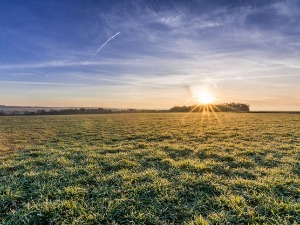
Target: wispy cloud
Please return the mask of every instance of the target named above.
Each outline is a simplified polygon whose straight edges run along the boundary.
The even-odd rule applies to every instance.
[[[258,1],[244,2],[213,2],[191,1],[187,3],[180,1],[173,1],[169,3],[141,1],[132,1],[113,3],[100,2],[96,4],[84,3],[81,7],[57,2],[51,10],[51,19],[38,18],[28,9],[16,12],[14,20],[23,25],[19,27],[8,27],[0,22],[3,32],[5,43],[0,43],[0,47],[6,57],[1,56],[0,74],[2,86],[25,85],[60,87],[70,84],[69,88],[80,88],[82,95],[87,97],[87,93],[98,97],[110,95],[115,102],[119,102],[116,98],[121,96],[114,92],[131,92],[128,96],[128,101],[142,97],[148,99],[147,95],[162,96],[173,104],[178,99],[188,98],[188,87],[194,85],[211,87],[216,92],[233,93],[238,92],[241,99],[246,99],[260,87],[294,87],[299,81],[300,66],[299,62],[300,6],[296,0],[264,2]],[[276,94],[277,89],[258,92],[268,98]],[[123,37],[111,43],[112,39],[117,37],[121,32]],[[282,89],[282,96],[290,90]],[[102,43],[95,53],[95,47]],[[113,31],[119,31],[111,37]],[[103,37],[110,37],[106,41]],[[134,98],[134,91],[138,97]],[[48,2],[46,9],[50,7]],[[98,54],[101,50],[104,54]]]
[[[50,82],[39,82],[33,81],[35,82],[19,81],[12,81],[0,80],[0,84],[9,84],[26,85],[38,85],[36,86],[45,85],[51,85],[58,86],[56,85],[63,86],[84,86],[81,84],[66,83]]]

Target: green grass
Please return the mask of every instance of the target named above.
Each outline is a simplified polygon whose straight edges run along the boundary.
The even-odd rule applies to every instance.
[[[165,114],[135,114],[15,117],[0,117],[0,224],[181,224],[192,225],[209,224],[300,224],[300,114],[279,114],[217,113],[218,119],[211,114],[202,118],[202,114]]]

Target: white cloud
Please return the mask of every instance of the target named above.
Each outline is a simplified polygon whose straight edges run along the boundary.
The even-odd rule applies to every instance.
[[[284,0],[286,1],[282,1],[274,3],[272,6],[277,12],[280,16],[281,15],[291,18],[295,18],[295,16],[299,16],[300,12],[299,7],[299,1],[297,0]]]

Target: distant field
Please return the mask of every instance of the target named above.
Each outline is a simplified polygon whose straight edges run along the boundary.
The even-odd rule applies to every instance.
[[[167,113],[163,114],[130,114],[14,117],[0,117],[0,224],[190,224],[300,224],[300,114],[283,114],[217,113],[217,117],[212,113],[208,114]]]

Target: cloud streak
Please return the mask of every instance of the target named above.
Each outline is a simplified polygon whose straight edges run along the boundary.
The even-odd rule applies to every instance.
[[[117,32],[117,33],[108,39],[105,43],[101,45],[99,49],[96,51],[94,55],[98,55],[96,54],[109,42],[118,35],[121,33],[119,32]]]
[[[0,84],[9,84],[26,85],[51,85],[58,86],[56,85],[63,86],[85,86],[82,84],[65,83],[51,82],[40,82],[34,81],[36,82],[20,81],[12,81],[0,80]]]
[[[120,92],[133,91],[126,101],[131,101],[132,96],[147,97],[144,93],[168,99],[173,97],[172,103],[189,97],[184,88],[194,84],[213,87],[216,92],[229,91],[241,93],[236,97],[243,100],[248,93],[256,93],[259,88],[265,86],[282,87],[282,95],[299,86],[300,62],[299,54],[300,50],[299,40],[300,30],[299,4],[294,0],[268,2],[255,0],[250,2],[222,1],[209,2],[192,0],[187,3],[180,1],[161,3],[153,1],[130,1],[115,3],[101,0],[95,4],[85,2],[81,4],[75,3],[71,6],[63,1],[55,3],[55,7],[51,11],[51,20],[37,17],[32,11],[32,7],[27,7],[27,13],[17,11],[11,19],[9,14],[3,15],[10,19],[13,24],[21,24],[16,28],[0,21],[3,37],[0,59],[0,88],[16,84],[24,84],[19,92],[27,92],[26,85],[34,84],[43,86],[49,84],[54,89],[56,85],[61,87],[67,83],[83,84],[85,91],[77,94],[98,96],[101,101],[104,87],[107,94],[120,97],[117,93],[111,94],[110,92]],[[113,34],[112,31],[119,31],[104,42],[97,50],[92,48],[99,45],[99,34]],[[270,98],[279,92],[275,89],[261,90],[260,94]],[[98,61],[95,56],[100,53],[109,44],[109,49]],[[122,38],[115,44],[109,42],[122,33]],[[111,102],[121,102],[117,97]],[[256,86],[248,81],[260,83]],[[93,92],[86,91],[93,86]],[[166,97],[166,91],[162,90],[167,90],[171,93]],[[50,75],[45,80],[45,73]],[[63,16],[59,10],[64,10]],[[50,7],[48,2],[46,9]]]

